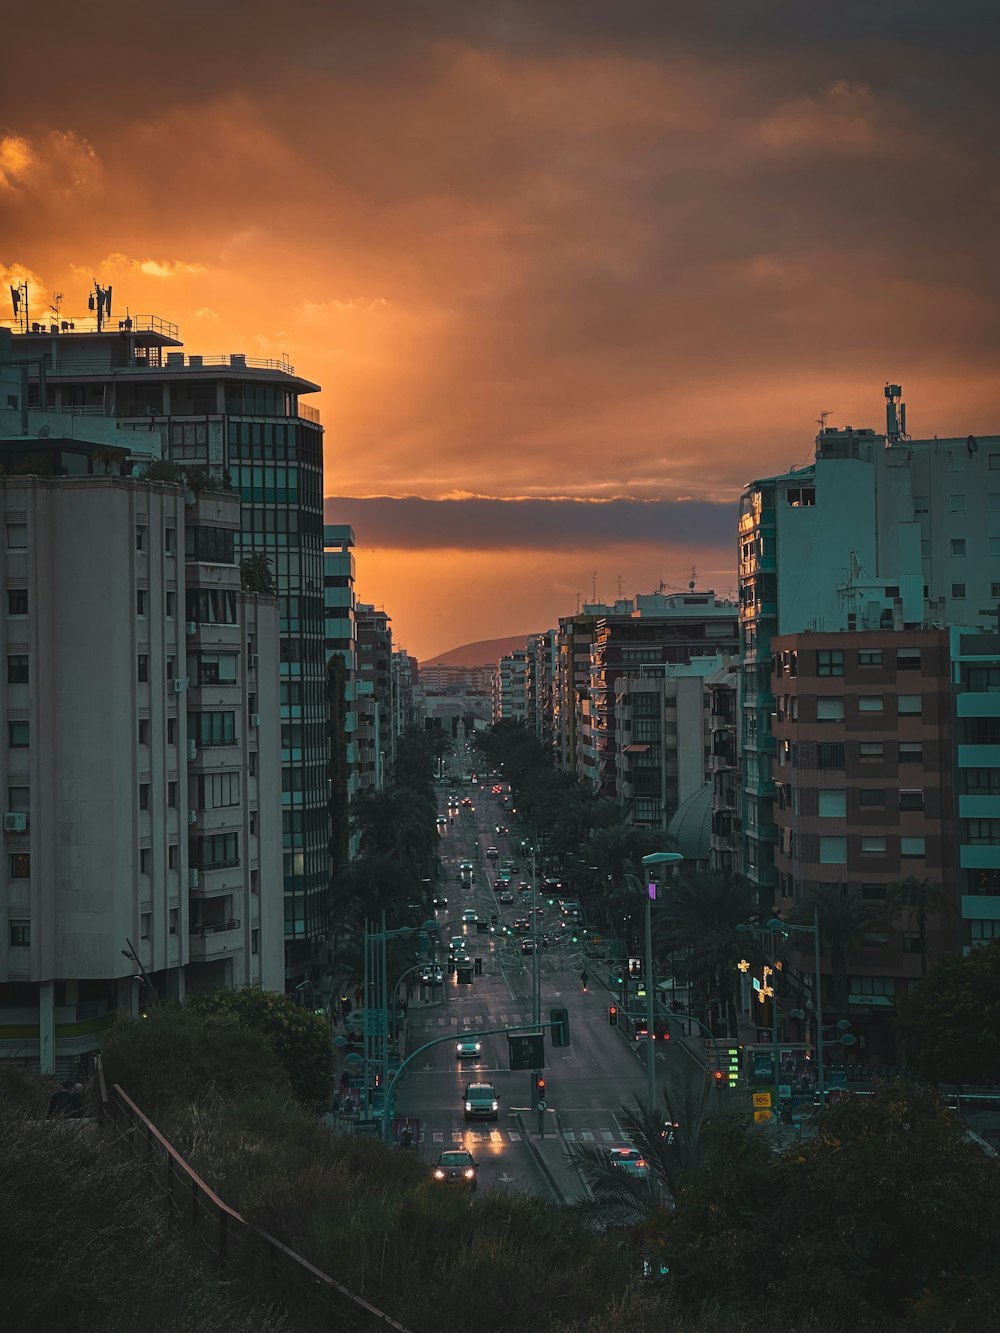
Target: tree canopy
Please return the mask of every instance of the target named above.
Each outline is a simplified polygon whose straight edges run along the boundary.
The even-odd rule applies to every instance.
[[[903,1001],[897,1026],[905,1048],[907,1062],[920,1076],[936,1082],[959,1084],[979,1084],[995,1079],[1000,1068],[1000,939],[963,957],[950,957],[936,964]]]

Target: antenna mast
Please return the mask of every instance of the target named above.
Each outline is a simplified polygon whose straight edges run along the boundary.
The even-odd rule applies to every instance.
[[[16,286],[10,284],[10,289],[14,318],[20,322],[22,332],[27,333],[28,329],[29,305],[28,285],[26,280]],[[23,303],[23,316],[20,312],[20,308]]]
[[[104,320],[111,316],[112,289],[110,285],[102,288],[94,278],[94,291],[90,296],[88,302],[89,309],[96,312],[97,331],[102,332],[104,325]]]

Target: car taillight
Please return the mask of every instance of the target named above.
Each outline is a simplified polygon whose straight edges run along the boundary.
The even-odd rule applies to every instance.
[[[644,1159],[636,1159],[635,1165],[640,1168],[645,1168],[647,1164]]]

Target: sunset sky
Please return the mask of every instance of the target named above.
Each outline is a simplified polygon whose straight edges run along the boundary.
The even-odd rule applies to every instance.
[[[114,285],[116,308],[176,321],[188,351],[288,357],[324,390],[314,399],[326,427],[327,520],[356,526],[359,597],[389,611],[398,643],[422,659],[467,641],[540,630],[589,599],[686,585],[691,573],[722,592],[735,588],[734,501],[748,478],[808,462],[820,411],[834,424],[882,427],[884,381],[901,382],[915,436],[998,432],[999,5],[993,0],[207,0],[0,3],[5,52],[0,88],[0,314],[8,317],[7,283],[29,280],[36,309],[62,290],[65,316],[83,312],[92,278]]]

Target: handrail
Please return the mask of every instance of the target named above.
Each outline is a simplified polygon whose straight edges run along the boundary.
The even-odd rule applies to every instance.
[[[225,1269],[232,1244],[251,1239],[269,1251],[272,1259],[280,1259],[293,1281],[313,1289],[317,1286],[329,1292],[335,1292],[382,1325],[399,1333],[413,1333],[409,1329],[268,1233],[247,1220],[214,1192],[118,1084],[114,1084],[109,1094],[105,1083],[102,1059],[97,1057],[98,1086],[102,1112],[116,1130],[122,1117],[126,1122],[123,1138],[131,1157],[137,1129],[144,1131],[145,1149],[144,1158],[155,1179],[156,1154],[166,1165],[166,1180],[160,1183],[170,1201],[215,1254],[221,1267]],[[202,1212],[215,1217],[215,1243],[206,1237],[200,1226]],[[175,1179],[190,1185],[190,1196],[182,1196]]]

